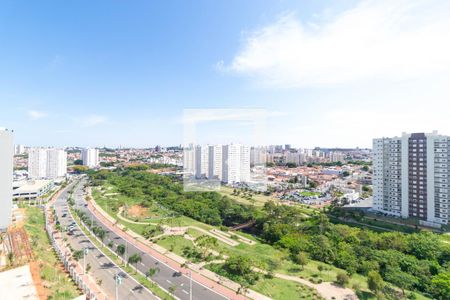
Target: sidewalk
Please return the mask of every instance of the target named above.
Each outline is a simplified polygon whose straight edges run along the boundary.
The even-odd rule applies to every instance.
[[[94,200],[88,201],[88,207],[96,216],[100,220],[112,230],[130,243],[153,256],[159,260],[163,261],[169,266],[186,274],[188,274],[190,268],[192,271],[192,278],[203,285],[216,291],[220,294],[232,299],[247,299],[245,298],[267,300],[270,298],[251,290],[248,290],[245,296],[236,293],[240,288],[239,284],[228,279],[220,276],[196,264],[191,263],[187,265],[187,260],[175,254],[168,251],[168,250],[150,242],[143,237],[130,230],[123,232],[124,226],[119,223],[116,223],[116,220],[103,210],[100,206],[96,204]],[[186,264],[189,268],[189,269],[181,267]],[[90,193],[90,189],[88,189],[88,193]]]

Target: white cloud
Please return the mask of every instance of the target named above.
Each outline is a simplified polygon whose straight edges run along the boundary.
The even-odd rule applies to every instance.
[[[48,116],[48,113],[47,113],[43,111],[33,110],[29,110],[28,109],[27,114],[31,120],[36,120],[41,119]]]
[[[89,115],[81,117],[74,119],[83,127],[93,127],[104,123],[107,122],[108,118],[105,116],[94,114],[90,114],[92,115]]]
[[[185,109],[183,115],[183,123],[197,123],[201,122],[224,121],[251,120],[269,117],[267,115],[272,114],[263,109],[245,109],[239,108],[237,109]]]
[[[435,0],[380,0],[378,1],[363,1],[354,7],[336,15],[301,21],[293,13],[285,14],[274,23],[252,32],[246,35],[242,48],[228,65],[220,61],[216,64],[219,69],[249,76],[259,84],[272,87],[299,87],[341,85],[363,80],[400,81],[419,78],[423,76],[450,72],[450,2]]]

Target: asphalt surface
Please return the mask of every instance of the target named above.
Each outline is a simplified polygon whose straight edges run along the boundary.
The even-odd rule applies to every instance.
[[[83,178],[80,183],[76,185],[73,195],[75,202],[75,207],[86,213],[87,216],[100,227],[104,229],[107,233],[104,242],[106,245],[111,241],[114,245],[112,249],[116,249],[117,245],[121,244],[126,245],[127,252],[125,257],[129,257],[137,252],[141,256],[142,261],[136,265],[137,269],[143,273],[146,274],[150,268],[158,268],[159,270],[151,279],[167,291],[171,288],[175,288],[174,295],[178,298],[184,300],[190,300],[190,278],[184,274],[180,274],[174,269],[150,255],[139,250],[133,245],[128,243],[120,236],[109,230],[110,229],[95,217],[87,207],[87,203],[84,198],[83,191],[83,186],[86,181]],[[227,299],[225,296],[221,295],[197,282],[192,279],[192,299],[201,300],[220,300]]]
[[[129,276],[100,251],[86,236],[76,224],[73,234],[64,233],[62,237],[66,237],[71,246],[75,250],[89,249],[85,259],[86,266],[90,265],[91,269],[87,273],[97,280],[102,280],[101,287],[108,296],[108,299],[116,299],[115,294],[116,289],[115,278],[117,273],[123,278],[121,283],[118,287],[118,295],[120,300],[125,299],[140,299],[158,299],[151,292]],[[68,209],[67,202],[68,192],[73,184],[70,184],[60,195],[54,204],[57,217],[60,222],[62,228],[65,228],[74,221]],[[83,257],[79,261],[83,266]]]

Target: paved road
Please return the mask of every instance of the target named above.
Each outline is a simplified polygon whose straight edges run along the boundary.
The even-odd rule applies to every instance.
[[[88,273],[96,279],[102,280],[101,288],[103,289],[108,296],[108,299],[115,299],[115,282],[114,278],[116,274],[120,274],[123,278],[122,283],[119,287],[118,291],[120,300],[125,299],[141,300],[148,299],[158,299],[149,290],[145,288],[125,273],[107,257],[93,244],[89,240],[83,232],[77,226],[72,235],[67,235],[65,232],[64,235],[74,250],[81,250],[87,248],[89,249],[86,258],[86,265],[90,264],[91,268]],[[74,221],[68,209],[66,201],[68,191],[74,184],[70,184],[60,195],[54,204],[57,217],[63,228]],[[81,259],[79,263],[83,264],[83,259]]]
[[[107,233],[103,243],[107,244],[111,241],[115,245],[111,248],[116,249],[117,245],[121,244],[126,245],[127,251],[126,258],[136,253],[142,256],[142,261],[137,265],[137,269],[145,274],[150,268],[158,268],[159,272],[151,279],[157,283],[157,284],[167,290],[172,287],[176,288],[174,293],[177,298],[184,300],[190,300],[190,278],[184,274],[180,274],[175,270],[169,266],[146,253],[142,252],[133,245],[127,242],[120,236],[113,232],[99,220],[96,217],[85,205],[87,204],[83,195],[83,186],[86,181],[83,179],[76,187],[73,194],[73,197],[75,201],[75,207],[86,213],[96,224],[104,229]],[[192,280],[192,299],[203,300],[222,300],[227,298],[204,286],[196,281]]]

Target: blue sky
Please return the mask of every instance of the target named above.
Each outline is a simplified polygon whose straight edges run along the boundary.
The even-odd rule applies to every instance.
[[[404,131],[437,130],[450,135],[450,124],[448,120],[449,40],[449,5],[444,1],[357,1],[110,1],[1,1],[0,9],[0,126],[15,129],[16,142],[27,145],[84,146],[135,146],[170,145],[183,143],[183,109],[242,108],[262,108],[269,112],[265,131],[267,143],[289,143],[299,146],[370,146],[372,137],[400,134]],[[206,125],[201,133],[212,136],[218,134]],[[428,117],[418,122],[416,117],[425,113]]]

